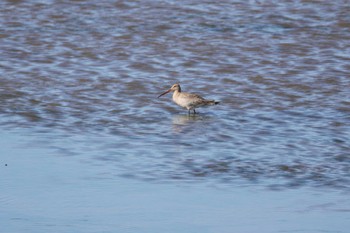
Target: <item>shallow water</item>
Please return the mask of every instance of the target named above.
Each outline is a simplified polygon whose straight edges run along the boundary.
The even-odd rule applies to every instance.
[[[281,191],[269,191],[257,185],[245,187],[204,182],[176,182],[165,183],[149,182],[115,177],[113,169],[119,168],[113,164],[108,165],[106,161],[98,166],[90,163],[92,159],[85,159],[82,153],[77,156],[64,156],[64,152],[59,153],[54,149],[48,149],[39,142],[28,138],[29,134],[20,136],[17,131],[0,135],[1,168],[0,192],[0,223],[4,232],[82,232],[126,232],[130,233],[143,232],[221,232],[225,233],[236,232],[346,232],[349,228],[349,202],[348,193],[331,190],[303,188],[297,189],[285,189]]]
[[[350,46],[350,6],[348,1],[316,2],[304,1],[187,1],[8,1],[0,2],[0,101],[0,118],[2,137],[10,133],[12,140],[1,142],[16,147],[16,140],[24,140],[37,149],[19,149],[18,155],[28,151],[27,161],[37,162],[43,158],[35,153],[38,148],[48,154],[41,165],[57,163],[57,159],[79,164],[94,174],[94,185],[104,187],[112,193],[109,184],[113,180],[129,190],[140,185],[147,188],[169,190],[162,197],[183,191],[178,185],[190,185],[189,199],[196,195],[197,185],[205,185],[198,188],[217,196],[217,187],[237,191],[238,187],[249,190],[253,187],[264,189],[257,196],[251,196],[251,200],[264,195],[291,195],[297,187],[296,195],[306,195],[309,203],[315,193],[330,192],[335,200],[343,199],[341,193],[348,193],[350,185]],[[198,115],[188,116],[186,111],[172,103],[170,95],[157,99],[156,97],[176,82],[180,82],[183,90],[200,94],[207,98],[221,101],[221,105],[197,110]],[[11,147],[2,150],[1,162],[7,170]],[[32,191],[18,187],[13,190],[25,194]],[[11,163],[21,163],[23,157],[11,158]],[[56,184],[62,191],[70,189],[69,185]],[[71,201],[78,199],[78,192],[66,198]],[[86,185],[83,178],[76,178],[79,185]],[[335,232],[345,232],[344,223]],[[232,232],[232,227],[223,228],[221,232]],[[349,202],[342,212],[348,215]],[[46,185],[53,181],[38,179]],[[315,232],[332,229],[319,227]],[[33,175],[26,169],[25,173],[29,178]],[[100,209],[103,218],[109,214]],[[112,232],[111,227],[106,226],[105,232]],[[147,197],[139,200],[146,205]],[[282,191],[274,194],[269,189]],[[72,225],[81,225],[77,219]],[[59,171],[65,173],[65,169],[60,166]],[[68,203],[66,208],[75,209]],[[187,232],[198,231],[196,227]],[[5,198],[12,195],[4,193]]]

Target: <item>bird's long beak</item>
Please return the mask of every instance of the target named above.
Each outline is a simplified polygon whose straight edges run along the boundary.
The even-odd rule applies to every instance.
[[[158,96],[158,98],[170,92],[172,90],[170,89],[166,91]]]

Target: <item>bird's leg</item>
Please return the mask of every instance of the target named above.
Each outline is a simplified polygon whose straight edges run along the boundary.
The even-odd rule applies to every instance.
[[[195,115],[196,113],[195,109],[194,108],[193,111]]]
[[[190,108],[188,111],[188,115],[190,115]]]

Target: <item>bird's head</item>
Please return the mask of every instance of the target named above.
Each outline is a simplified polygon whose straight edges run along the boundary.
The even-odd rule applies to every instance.
[[[159,94],[158,98],[170,92],[178,91],[181,92],[181,88],[179,84],[175,83],[177,84],[173,84],[172,87],[160,95]]]

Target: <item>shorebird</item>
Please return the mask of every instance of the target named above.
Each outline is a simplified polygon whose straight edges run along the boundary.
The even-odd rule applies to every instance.
[[[158,96],[158,98],[170,92],[174,92],[172,98],[175,103],[180,106],[187,109],[189,115],[193,109],[193,113],[196,114],[195,108],[201,107],[203,106],[207,106],[219,104],[219,102],[214,100],[207,100],[200,96],[196,94],[181,92],[181,88],[179,84],[173,84],[171,88]]]

